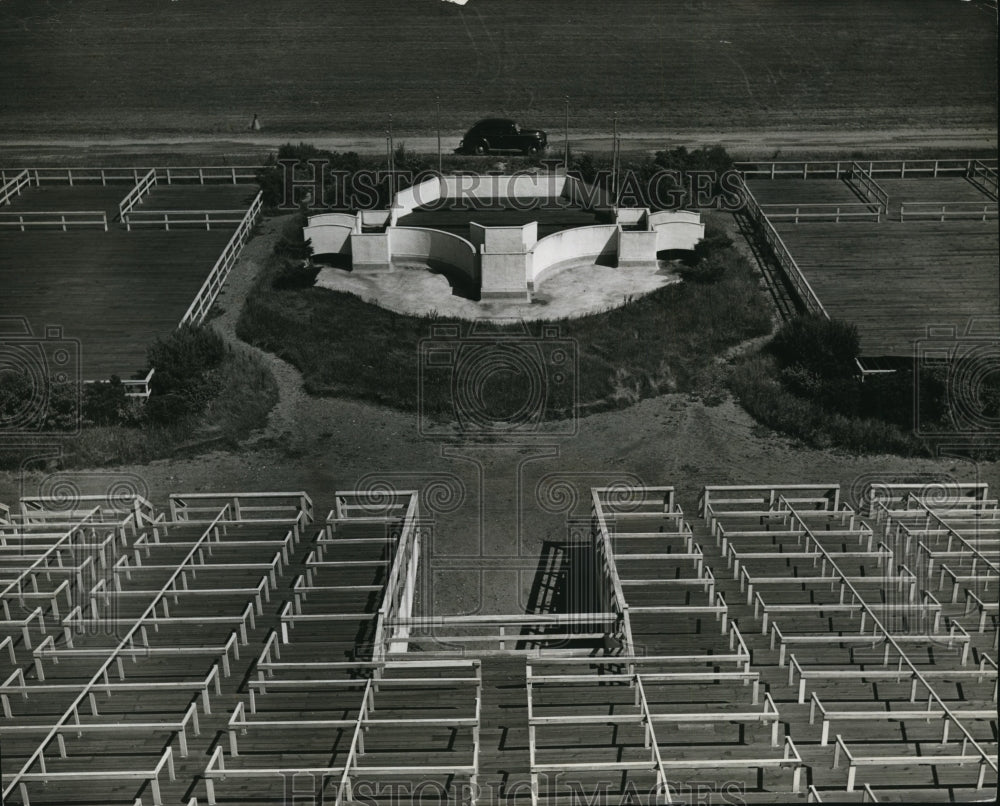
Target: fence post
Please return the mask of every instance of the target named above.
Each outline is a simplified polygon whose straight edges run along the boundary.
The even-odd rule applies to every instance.
[[[232,166],[232,182],[234,185],[237,184],[236,172],[236,168]]]

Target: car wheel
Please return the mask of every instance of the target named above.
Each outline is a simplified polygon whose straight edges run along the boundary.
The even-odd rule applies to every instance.
[[[485,140],[481,140],[476,143],[473,149],[473,153],[477,155],[484,155],[489,153],[489,146]]]
[[[524,153],[529,156],[535,156],[540,152],[540,148],[536,145],[531,145],[526,148]]]

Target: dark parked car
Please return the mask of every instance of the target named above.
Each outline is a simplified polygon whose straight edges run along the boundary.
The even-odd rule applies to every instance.
[[[547,147],[547,134],[541,130],[521,128],[514,120],[492,118],[481,120],[473,125],[460,142],[457,153],[472,154],[484,154],[513,151],[529,154],[537,154]]]

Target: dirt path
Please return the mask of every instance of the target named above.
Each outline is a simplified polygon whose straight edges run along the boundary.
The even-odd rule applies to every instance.
[[[81,472],[0,473],[0,501],[8,503],[51,486],[55,475],[86,493],[106,494],[124,481],[145,491],[161,507],[170,492],[305,489],[315,500],[317,519],[325,517],[336,489],[364,489],[389,483],[399,489],[423,488],[422,512],[431,537],[426,556],[431,595],[425,605],[438,613],[501,613],[525,610],[544,545],[566,541],[572,521],[589,522],[588,488],[612,484],[675,485],[684,511],[694,513],[697,494],[705,483],[839,482],[849,503],[868,480],[983,480],[1000,489],[1000,462],[981,464],[952,459],[905,459],[889,456],[862,457],[805,448],[758,425],[728,397],[713,405],[681,394],[663,395],[623,410],[579,417],[574,434],[560,436],[540,431],[516,441],[492,438],[451,442],[424,437],[415,415],[345,399],[311,397],[303,392],[301,375],[290,365],[272,354],[259,353],[273,370],[281,392],[266,429],[253,437],[240,451],[217,452],[192,458]],[[264,222],[261,235],[249,244],[229,278],[214,325],[232,340],[240,306],[281,232],[282,219]]]
[[[838,154],[845,158],[853,151],[876,152],[930,150],[955,151],[997,148],[996,127],[941,128],[916,130],[908,128],[846,130],[838,129],[804,129],[728,130],[684,129],[622,133],[623,152],[643,153],[681,144],[691,147],[721,145],[740,158],[792,158],[820,154]],[[366,154],[385,154],[385,137],[351,132],[335,136],[319,132],[264,132],[235,138],[230,136],[171,136],[148,138],[104,138],[6,139],[0,143],[5,161],[22,160],[83,163],[112,158],[119,164],[151,154],[171,153],[176,160],[188,155],[202,159],[215,154],[222,160],[234,154],[263,156],[284,143],[304,141],[322,148]],[[572,130],[568,136],[573,151],[610,152],[613,144],[607,131]],[[437,135],[400,135],[395,140],[420,153],[436,153]],[[442,134],[444,153],[450,153],[462,136],[463,131],[450,131]],[[555,157],[562,154],[564,133],[551,131],[550,150]]]
[[[216,304],[222,312],[211,322],[235,348],[254,353],[268,366],[275,378],[279,391],[279,401],[271,411],[266,430],[251,439],[248,448],[263,441],[276,441],[290,437],[295,433],[297,413],[302,412],[310,399],[304,389],[301,373],[293,366],[272,353],[263,351],[240,340],[236,334],[236,328],[241,310],[260,273],[264,268],[291,216],[283,216],[264,220],[258,235],[249,242],[232,271]]]

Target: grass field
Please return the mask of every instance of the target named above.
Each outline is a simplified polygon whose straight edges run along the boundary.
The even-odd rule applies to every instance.
[[[439,96],[444,130],[453,133],[484,114],[508,113],[556,132],[563,128],[563,96],[571,96],[571,130],[606,130],[615,111],[629,131],[734,128],[858,130],[881,125],[920,128],[996,124],[996,15],[979,4],[931,0],[736,0],[665,2],[658,0],[473,0],[463,7],[434,0],[283,0],[136,3],[131,0],[80,0],[74,3],[7,0],[0,5],[0,137],[244,133],[254,113],[260,115],[265,133],[328,134],[358,132],[381,134],[391,112],[398,134],[434,132],[435,96]]]
[[[175,185],[156,185],[135,209],[164,210],[188,210],[245,209],[249,207],[258,189],[256,185],[243,185],[222,184],[218,185],[191,186]]]
[[[928,325],[954,325],[961,334],[971,316],[1000,316],[997,267],[1000,256],[996,222],[918,222],[777,224],[778,231],[830,315],[858,324],[863,356],[884,356],[913,357],[915,340],[926,337]]]
[[[231,228],[166,232],[146,229],[129,233],[114,228],[108,233],[99,230],[0,232],[0,277],[5,312],[26,317],[37,335],[48,325],[62,326],[65,337],[79,340],[83,379],[105,379],[114,373],[127,378],[146,366],[146,349],[153,341],[176,327],[232,233]]]
[[[863,201],[844,179],[812,179],[805,181],[798,179],[749,179],[747,185],[760,204],[810,204],[814,203],[843,204],[859,203]]]

